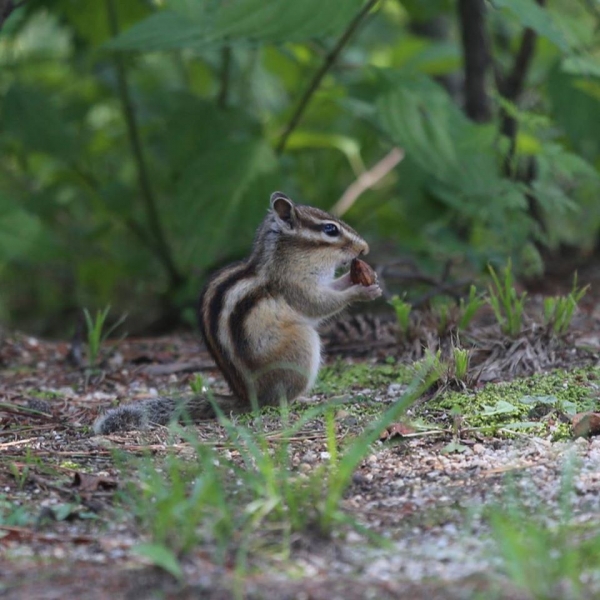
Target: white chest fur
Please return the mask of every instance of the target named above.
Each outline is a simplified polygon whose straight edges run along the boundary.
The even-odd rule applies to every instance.
[[[311,358],[309,370],[309,374],[307,387],[307,391],[312,388],[317,378],[321,363],[321,343],[319,335],[315,329],[311,328],[310,340],[311,346]]]

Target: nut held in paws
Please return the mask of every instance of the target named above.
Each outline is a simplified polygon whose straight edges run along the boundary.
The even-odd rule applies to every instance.
[[[375,284],[377,280],[377,276],[374,270],[365,262],[357,258],[352,260],[350,271],[350,278],[353,284],[361,285],[367,287]]]

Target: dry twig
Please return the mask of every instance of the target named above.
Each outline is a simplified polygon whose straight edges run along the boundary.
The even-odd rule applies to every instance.
[[[333,215],[341,216],[348,211],[362,193],[376,184],[398,164],[402,161],[405,155],[404,150],[399,148],[395,147],[382,159],[378,162],[370,169],[364,172],[349,186],[341,197],[331,209]]]

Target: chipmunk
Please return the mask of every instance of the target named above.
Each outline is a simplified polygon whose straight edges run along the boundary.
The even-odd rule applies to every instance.
[[[233,396],[213,396],[213,400],[224,413],[249,411],[255,406],[276,405],[284,398],[291,401],[307,392],[315,382],[321,362],[321,341],[316,328],[322,321],[338,313],[353,302],[373,300],[383,293],[378,284],[365,286],[352,283],[349,272],[335,279],[336,269],[349,265],[352,259],[369,252],[368,244],[347,224],[318,208],[296,204],[282,192],[271,194],[269,212],[257,231],[252,251],[247,259],[223,268],[208,281],[200,297],[199,318],[201,333],[208,349],[231,389]],[[110,410],[94,423],[94,432],[101,434],[122,430],[143,428],[150,424],[166,424],[181,413],[193,421],[214,417],[214,410],[206,394],[178,401],[162,397],[137,402]]]

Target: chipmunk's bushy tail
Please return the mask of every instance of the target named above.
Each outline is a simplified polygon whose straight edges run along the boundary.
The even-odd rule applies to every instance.
[[[241,412],[245,409],[240,404],[238,399],[232,396],[217,396],[202,395],[193,397],[176,399],[165,397],[158,397],[123,405],[109,410],[95,421],[93,428],[95,434],[104,435],[121,431],[146,429],[152,425],[166,425],[177,419],[186,422],[195,422],[217,417],[212,402],[217,403],[225,414],[233,412]]]

